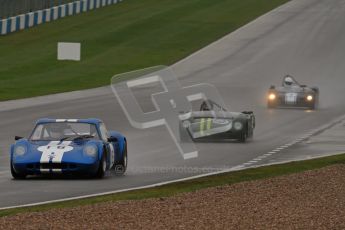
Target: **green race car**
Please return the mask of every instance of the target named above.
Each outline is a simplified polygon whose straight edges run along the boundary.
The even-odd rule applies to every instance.
[[[255,125],[255,117],[253,111],[237,112],[229,112],[225,109],[214,102],[209,100],[202,103],[199,111],[194,111],[180,115],[180,127],[179,125],[180,139],[182,142],[190,140],[194,141],[209,140],[237,140],[241,142],[246,142],[247,139],[253,137]]]

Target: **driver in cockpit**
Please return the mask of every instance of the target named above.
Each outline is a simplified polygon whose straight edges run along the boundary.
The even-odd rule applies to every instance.
[[[284,78],[283,83],[283,87],[289,87],[298,86],[298,85],[293,79],[291,76],[288,75]]]

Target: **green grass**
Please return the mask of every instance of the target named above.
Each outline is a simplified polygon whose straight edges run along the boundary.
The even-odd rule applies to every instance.
[[[119,4],[102,8],[73,17],[68,17],[27,30],[0,37],[0,101],[96,87],[109,84],[112,76],[116,74],[151,66],[172,64],[263,14],[284,3],[289,0],[144,0],[126,0]],[[82,62],[57,61],[57,42],[82,42]]]
[[[32,207],[11,209],[0,211],[0,217],[26,212],[34,212],[43,211],[56,208],[67,208],[104,202],[111,202],[123,200],[139,200],[148,198],[167,197],[186,192],[191,192],[205,188],[226,185],[230,185],[236,183],[280,176],[285,175],[302,172],[308,170],[313,170],[336,164],[345,164],[345,154],[304,161],[295,162],[258,168],[249,169],[241,171],[227,173],[195,179],[183,182],[174,183],[154,188],[137,190],[110,195],[94,197],[95,198],[81,199],[72,201],[62,202]]]

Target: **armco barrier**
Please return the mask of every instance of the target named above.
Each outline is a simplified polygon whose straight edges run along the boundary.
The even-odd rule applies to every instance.
[[[84,12],[109,5],[115,4],[124,0],[81,0],[62,5],[46,9],[28,13],[12,17],[6,19],[0,20],[0,35],[4,35],[21,30],[25,29],[44,23],[59,19],[64,17],[78,14]]]

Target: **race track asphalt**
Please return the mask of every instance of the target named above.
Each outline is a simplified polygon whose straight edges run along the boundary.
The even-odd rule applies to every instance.
[[[140,130],[131,127],[110,88],[106,87],[85,91],[28,99],[0,103],[0,207],[4,207],[66,198],[146,185],[229,168],[241,165],[278,147],[294,140],[298,137],[340,116],[345,113],[345,2],[341,0],[294,0],[282,6],[172,66],[182,85],[186,86],[198,83],[211,83],[217,87],[227,106],[233,111],[254,110],[257,123],[254,139],[245,144],[233,142],[211,143],[196,143],[200,157],[184,161],[178,152],[165,127]],[[128,140],[129,166],[127,175],[123,176],[108,175],[104,180],[47,178],[33,178],[21,181],[12,180],[9,170],[9,158],[8,149],[13,140],[14,135],[28,135],[33,127],[35,120],[42,117],[63,118],[80,118],[97,117],[103,119],[110,130],[115,129],[125,134]],[[300,82],[320,88],[320,108],[316,111],[289,109],[267,110],[265,101],[266,91],[271,84],[279,85],[284,74],[294,75]]]

